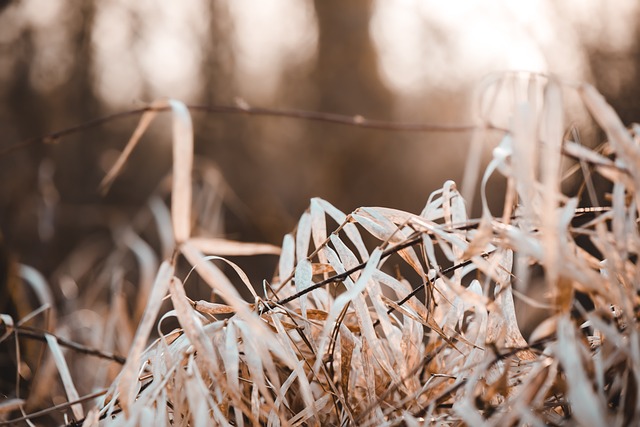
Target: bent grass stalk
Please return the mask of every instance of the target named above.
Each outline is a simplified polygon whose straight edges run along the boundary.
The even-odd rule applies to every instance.
[[[121,320],[132,334],[114,334],[115,317],[106,315],[121,298],[113,293],[106,302],[80,294],[77,303],[99,315],[92,317],[98,336],[111,338],[95,347],[63,337],[72,327],[63,313],[54,313],[46,331],[24,326],[3,313],[4,341],[13,334],[47,342],[54,355],[45,357],[38,373],[40,380],[60,376],[70,403],[61,406],[78,426],[162,423],[290,426],[305,425],[384,425],[481,424],[627,425],[640,415],[637,397],[640,372],[638,340],[640,234],[638,228],[640,151],[636,134],[626,129],[602,97],[589,85],[572,86],[538,75],[528,83],[543,85],[543,99],[521,99],[515,108],[512,128],[506,130],[482,179],[483,217],[470,220],[455,182],[449,181],[432,193],[420,215],[379,207],[362,207],[347,215],[323,199],[313,199],[294,231],[284,237],[282,247],[199,235],[192,201],[199,196],[191,184],[194,168],[190,108],[175,100],[160,101],[143,110],[141,122],[102,188],[112,183],[157,111],[172,111],[174,155],[170,208],[155,194],[145,209],[155,221],[162,247],[153,249],[163,261],[157,269],[155,282],[132,302],[141,314]],[[82,271],[66,271],[66,281],[85,282],[88,273],[97,278],[87,290],[97,294],[108,288],[121,293],[124,272],[115,273],[111,267],[133,252],[141,271],[156,263],[141,243],[148,220],[113,236],[123,241],[108,254],[97,251]],[[607,134],[611,156],[564,139],[562,90],[577,90],[587,108]],[[432,131],[491,129],[491,102],[480,114],[485,122],[470,127],[404,126],[325,114],[240,107],[219,112],[273,115],[389,130]],[[592,175],[611,181],[611,206],[578,206],[577,194],[563,193],[561,164],[574,160],[575,166],[564,171],[582,177],[593,194]],[[275,276],[259,287],[227,256],[279,255]],[[525,341],[513,299],[549,308],[548,319]],[[41,411],[10,418],[12,411],[44,404],[42,391],[0,406],[0,426],[49,414]],[[500,174],[507,180],[508,204],[499,218],[489,211],[486,195],[490,176]],[[108,378],[108,390],[82,408],[80,389],[101,388],[92,382],[89,355],[100,356],[101,378]],[[185,261],[212,292],[212,301],[192,301],[187,280],[178,267]],[[547,297],[540,301],[525,292],[532,286],[529,273],[519,276],[514,257],[521,266],[540,266]],[[522,75],[508,74],[490,83],[497,92]],[[465,184],[478,182],[479,169],[471,158]],[[54,303],[42,289],[46,281],[34,282],[43,305]],[[246,301],[234,283],[238,277],[254,300]],[[577,241],[587,239],[598,250],[587,252]],[[52,134],[55,139],[82,128]],[[231,267],[225,271],[214,262],[221,260]],[[171,333],[162,330],[168,323],[176,327]],[[339,226],[329,231],[328,218]],[[594,217],[588,221],[573,221],[586,215]],[[483,143],[480,131],[474,143]],[[371,236],[380,243],[370,247]],[[139,280],[150,282],[147,272]],[[217,192],[215,185],[202,191]]]

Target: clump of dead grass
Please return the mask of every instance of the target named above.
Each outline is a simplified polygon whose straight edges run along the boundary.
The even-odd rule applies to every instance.
[[[111,245],[84,247],[82,260],[71,261],[58,278],[71,290],[88,275],[102,286],[100,293],[77,295],[78,310],[67,309],[61,319],[53,313],[44,328],[50,354],[38,372],[29,399],[36,400],[47,394],[41,382],[58,374],[69,405],[62,403],[67,416],[84,425],[312,425],[411,426],[441,424],[496,425],[630,425],[640,413],[639,267],[638,203],[640,192],[640,148],[636,128],[627,130],[604,99],[589,85],[572,86],[609,139],[596,151],[564,138],[562,86],[557,80],[532,76],[530,85],[543,85],[542,97],[527,96],[513,107],[511,123],[481,179],[483,213],[479,219],[468,219],[465,202],[452,180],[430,195],[422,212],[414,214],[390,208],[362,207],[347,215],[323,199],[313,199],[294,231],[284,237],[281,248],[211,237],[198,219],[217,214],[216,185],[201,185],[193,201],[193,133],[188,109],[178,101],[161,101],[155,106],[169,106],[173,114],[173,168],[170,210],[160,197],[152,199],[140,219],[115,226]],[[526,341],[516,320],[514,294],[526,301],[532,265],[542,266],[547,298],[534,303],[548,307],[550,315]],[[608,180],[611,186],[609,206],[579,207],[579,195],[562,193],[562,175],[580,174],[594,201],[592,174]],[[271,280],[253,284],[239,267],[223,257],[279,254],[277,273]],[[504,209],[498,216],[490,211],[486,196],[489,178],[498,173],[508,180]],[[181,259],[211,288],[212,300],[191,300],[188,277],[176,269]],[[146,112],[123,154],[103,183],[106,190],[156,113]],[[54,307],[45,280],[24,266],[23,277],[37,289],[43,306]],[[128,310],[126,299],[127,268],[136,270],[135,308]],[[28,332],[6,314],[4,339]],[[94,365],[73,363],[92,349],[105,360]],[[1,404],[1,414],[29,403],[16,398]],[[471,158],[465,183],[474,187],[477,167]],[[81,406],[77,384],[97,395]],[[86,343],[85,353],[64,340],[65,335]],[[80,315],[92,333],[72,330]],[[150,220],[156,225],[154,237],[140,235]],[[251,300],[244,299],[234,282],[243,283]],[[391,263],[405,266],[405,276],[388,268]],[[478,135],[490,125],[488,117],[479,124]],[[152,250],[149,240],[159,241],[160,251]],[[211,172],[200,182],[217,182]],[[379,242],[374,246],[365,244],[371,235]],[[135,266],[122,263],[132,253]],[[173,321],[177,327],[167,332],[163,326]],[[578,237],[593,246],[588,252]]]

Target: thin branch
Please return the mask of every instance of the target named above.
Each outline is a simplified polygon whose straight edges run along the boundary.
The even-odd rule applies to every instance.
[[[509,357],[515,356],[519,353],[525,351],[538,351],[541,353],[537,348],[556,339],[555,333],[531,343],[521,346],[507,349],[504,353],[501,353],[494,348],[494,357],[487,366],[487,370],[492,368],[496,363]],[[438,404],[451,396],[454,392],[467,383],[468,378],[463,378],[459,377],[459,381],[455,383],[448,389],[442,392],[440,395],[433,398],[427,403],[422,405],[422,408],[418,411],[412,414],[415,417],[423,417],[427,412],[429,407],[433,404]],[[479,362],[463,368],[464,370],[468,370],[477,368],[483,362]]]
[[[445,275],[471,264],[474,260],[470,259],[451,266],[445,269],[440,271],[439,276]],[[396,303],[396,305],[401,306],[409,300],[414,296],[418,294],[424,288],[424,284],[423,286],[419,286],[414,289],[406,296]],[[481,257],[485,258],[490,255],[493,251],[487,252],[480,255]],[[396,310],[395,307],[391,307],[387,310],[387,314],[390,314]],[[430,284],[434,284],[436,279],[435,277],[432,279],[426,279]],[[373,326],[376,327],[381,323],[379,319],[374,322]]]
[[[300,291],[281,300],[276,301],[280,305],[284,305],[293,301],[317,289],[330,283],[341,282],[355,272],[364,269],[366,262],[364,262],[342,273],[331,276]],[[420,243],[422,238],[420,233],[419,235],[384,251],[381,256],[381,260],[396,252],[414,245]],[[266,313],[272,310],[276,306],[271,306],[267,300],[261,313]]]
[[[187,105],[192,112],[201,112],[215,114],[228,114],[277,117],[321,122],[372,129],[397,132],[416,132],[420,133],[433,132],[471,132],[479,127],[473,124],[449,125],[397,122],[368,119],[359,115],[352,116],[330,113],[291,109],[276,109],[239,105],[235,106],[227,105]],[[41,143],[53,143],[65,136],[77,133],[114,121],[138,115],[148,111],[169,111],[170,107],[155,108],[151,107],[142,107],[101,117],[64,129],[41,136],[28,139],[10,146],[0,151],[0,158],[13,152]],[[484,128],[501,132],[507,132],[507,130],[487,123]]]
[[[11,425],[33,419],[45,416],[53,412],[57,412],[67,408],[78,403],[82,403],[86,401],[90,400],[103,395],[107,393],[108,389],[105,389],[86,395],[74,401],[70,402],[65,402],[21,417],[4,421],[0,421],[0,426]]]
[[[105,359],[111,360],[123,365],[127,361],[124,357],[111,353],[106,352],[93,348],[91,348],[73,341],[68,340],[64,338],[49,334],[55,337],[59,345],[66,347],[80,353],[98,357]],[[19,327],[15,329],[16,335],[26,338],[43,342],[47,342],[44,333],[30,328]]]

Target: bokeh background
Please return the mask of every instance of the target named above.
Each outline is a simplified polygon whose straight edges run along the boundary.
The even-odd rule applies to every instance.
[[[174,97],[192,105],[248,105],[275,108],[289,108],[363,116],[374,119],[443,124],[466,124],[475,122],[474,101],[482,78],[493,72],[520,70],[553,73],[568,81],[589,81],[605,94],[627,124],[640,117],[639,50],[638,46],[640,5],[636,0],[542,0],[538,2],[402,0],[193,0],[173,1],[1,0],[0,5],[0,149],[115,112],[137,108],[159,97]],[[430,192],[440,187],[446,179],[461,180],[471,135],[467,133],[413,133],[387,132],[269,117],[194,113],[197,155],[218,167],[235,201],[229,210],[226,229],[229,237],[280,244],[283,234],[291,230],[311,197],[321,196],[346,212],[362,205],[388,206],[419,213]],[[98,192],[99,182],[135,127],[137,116],[101,125],[61,139],[54,145],[37,144],[0,157],[0,225],[6,250],[43,272],[52,271],[81,237],[108,226],[114,215],[131,212],[144,203],[170,169],[169,117],[159,118],[142,140],[124,173],[105,197]],[[482,153],[485,161],[490,152],[490,143]]]

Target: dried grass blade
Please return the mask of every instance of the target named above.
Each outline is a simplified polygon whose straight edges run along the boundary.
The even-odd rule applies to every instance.
[[[19,265],[19,274],[31,287],[36,295],[42,307],[47,309],[49,313],[47,319],[46,328],[49,330],[54,330],[56,321],[55,299],[54,298],[49,285],[44,276],[35,269],[29,266],[23,265]]]
[[[278,265],[278,272],[280,284],[282,286],[288,278],[292,277],[294,269],[295,263],[295,244],[293,236],[290,233],[284,236],[283,240],[281,253]]]
[[[363,214],[352,213],[352,216],[355,221],[377,238],[384,242],[390,242],[395,243],[404,241],[408,237],[404,230],[399,228],[390,220],[375,208],[370,208],[364,207],[359,209]],[[423,273],[421,264],[413,248],[409,247],[397,252],[409,265],[413,267],[416,272]],[[420,219],[416,218],[415,221],[423,221]]]
[[[231,321],[227,324],[224,346],[224,350],[221,354],[221,358],[224,364],[225,371],[225,375],[227,382],[227,390],[233,403],[233,409],[234,413],[239,426],[243,426],[243,416],[241,407],[238,401],[242,396],[242,390],[240,386],[239,377],[240,358],[239,355],[238,338],[235,323]]]
[[[330,402],[331,398],[330,394],[325,394],[320,398],[315,401],[313,405],[308,406],[294,417],[290,421],[293,426],[310,425],[320,425],[316,422],[312,422],[315,421],[312,418],[317,412],[326,406]]]
[[[234,309],[228,305],[208,302],[209,301],[200,300],[195,302],[194,307],[195,310],[201,313],[212,315],[228,314],[235,313]]]
[[[296,258],[297,262],[301,262],[303,259],[307,258],[311,237],[311,229],[312,225],[310,213],[306,212],[300,217],[298,222],[295,240],[296,250]]]
[[[257,300],[258,296],[255,291],[248,277],[244,271],[236,264],[222,257],[214,256],[206,256],[205,259],[208,260],[219,260],[224,262],[233,268],[249,292],[251,293],[255,300]]]
[[[14,333],[15,323],[11,316],[7,314],[0,314],[0,325],[5,329],[5,333],[0,337],[0,343],[1,343]]]
[[[349,391],[349,381],[352,368],[351,364],[353,352],[355,347],[355,340],[351,332],[345,325],[340,325],[340,383],[344,401],[348,402],[351,395]]]
[[[522,334],[517,321],[511,283],[511,273],[513,266],[513,250],[505,250],[494,254],[491,260],[493,265],[497,265],[495,274],[496,278],[496,286],[495,290],[496,302],[501,312],[506,328],[505,347],[510,348],[522,348],[528,345]],[[531,360],[535,359],[535,355],[528,350],[517,353],[520,358]]]
[[[123,240],[125,244],[135,255],[139,265],[139,273],[137,303],[135,314],[135,320],[140,319],[144,310],[153,283],[155,272],[158,271],[158,260],[151,246],[133,231],[130,227],[126,227],[123,234]]]
[[[248,256],[266,254],[279,255],[281,251],[280,247],[274,245],[263,243],[242,242],[219,238],[194,237],[188,240],[192,244],[202,252],[207,255],[230,256]]]
[[[3,414],[10,413],[14,411],[19,409],[25,405],[26,401],[20,398],[9,398],[0,403],[0,416]]]
[[[122,152],[115,163],[101,182],[99,186],[101,193],[105,194],[109,189],[111,185],[122,169],[129,157],[131,153],[150,124],[158,113],[157,109],[166,108],[168,105],[167,100],[156,100],[149,106],[150,110],[144,112],[133,134]]]
[[[435,332],[444,340],[457,350],[453,341],[446,334],[440,326],[436,322],[433,317],[434,316],[429,316],[423,319],[423,318],[406,307],[402,306],[398,304],[394,301],[383,295],[382,294],[382,298],[385,303],[391,307],[396,311],[413,320],[431,329]]]
[[[53,335],[46,333],[45,337],[59,373],[69,402],[78,401],[80,397],[74,383],[62,350],[57,340]],[[70,406],[76,420],[80,420],[84,418],[84,412],[81,404],[77,403]]]
[[[172,230],[171,215],[166,205],[161,198],[157,196],[152,196],[148,202],[149,208],[156,222],[156,228],[161,244],[161,259],[169,259],[175,247],[175,243]]]
[[[299,261],[295,269],[295,275],[294,279],[296,292],[300,292],[306,289],[312,285],[313,270],[310,261],[305,258]],[[303,318],[307,318],[307,295],[303,295],[299,300],[301,311]]]
[[[361,297],[368,283],[372,278],[374,273],[377,269],[381,258],[382,252],[381,248],[375,248],[356,282],[345,292],[339,295],[335,300],[323,329],[322,337],[319,341],[318,348],[318,354],[324,354],[328,344],[329,334],[336,320],[346,305]],[[379,363],[384,364],[385,357],[381,353],[376,336],[371,319],[363,306],[358,312],[359,320],[363,329],[363,336],[366,336],[373,348],[379,358]],[[323,358],[318,358],[314,366],[314,371],[317,371]],[[338,265],[335,271],[345,270]],[[356,303],[356,309],[360,308]]]
[[[537,182],[538,158],[539,158],[536,127],[536,115],[529,104],[522,104],[516,109],[513,128],[513,152],[512,157],[513,167],[511,177],[514,178],[525,218],[532,222],[535,222],[535,211],[537,195],[535,185]],[[505,208],[510,208],[510,206],[505,206]]]
[[[558,318],[557,332],[558,338],[554,352],[564,369],[568,388],[568,398],[573,408],[573,414],[578,424],[586,426],[602,426],[609,425],[605,416],[605,411],[593,389],[587,373],[578,347],[581,341],[576,335],[574,327],[569,317],[565,315]]]
[[[545,103],[543,127],[543,144],[541,152],[542,158],[541,166],[542,196],[542,210],[540,214],[542,237],[544,249],[544,263],[546,272],[545,276],[549,290],[551,291],[559,276],[559,258],[561,240],[557,237],[562,235],[564,231],[559,229],[559,216],[558,207],[560,192],[560,179],[561,151],[564,128],[562,106],[562,96],[561,89],[556,81],[552,79],[548,82],[545,92]]]
[[[592,86],[588,84],[582,84],[580,87],[580,93],[585,104],[597,122],[606,133],[609,138],[609,141],[615,152],[622,156],[622,160],[632,173],[636,179],[636,183],[638,183],[638,165],[640,165],[640,147],[635,142],[612,107],[607,102],[603,96]]]
[[[82,427],[97,427],[99,426],[100,418],[100,414],[97,408],[93,408],[88,411],[88,412],[82,424]]]
[[[121,372],[117,385],[117,390],[120,396],[120,404],[127,418],[130,413],[129,409],[135,398],[134,392],[138,379],[138,372],[140,368],[140,358],[147,343],[150,333],[168,289],[170,281],[174,273],[174,267],[169,261],[164,261],[161,265],[157,275],[146,307],[135,335],[125,364]]]
[[[181,251],[190,264],[194,267],[198,273],[213,290],[217,293],[232,307],[239,313],[249,314],[248,305],[241,297],[235,287],[223,273],[213,263],[208,262],[204,254],[188,241],[181,246]]]
[[[213,363],[215,351],[211,341],[207,336],[205,332],[201,321],[194,311],[187,297],[182,283],[177,277],[172,277],[170,281],[170,288],[171,300],[174,306],[178,320],[185,334],[198,353],[199,358],[211,373],[215,373],[219,369],[217,365]],[[212,375],[213,379],[216,376]]]
[[[569,155],[595,165],[599,165],[603,166],[614,167],[615,163],[608,158],[603,156],[596,152],[578,143],[571,141],[564,141],[563,146],[564,151]]]
[[[254,311],[255,306],[243,300],[235,287],[223,273],[213,264],[196,248],[187,241],[181,247],[181,251],[185,257],[198,273],[213,290],[222,297],[229,306],[233,308],[238,315],[249,324],[254,334],[261,336],[270,336],[271,332],[264,321],[262,321]],[[283,363],[289,366],[293,366],[294,362],[287,355],[273,340],[266,340],[265,343],[271,351],[279,357]]]
[[[273,408],[275,404],[272,394],[267,386],[265,371],[273,386],[278,390],[281,386],[280,381],[275,364],[273,362],[269,341],[273,341],[278,342],[270,331],[263,335],[258,335],[255,331],[250,328],[248,324],[242,321],[237,321],[236,324],[239,330],[244,349],[244,361],[248,368],[252,385],[254,389],[251,393],[256,393],[259,397],[259,413],[266,409],[262,407]],[[252,406],[257,403],[252,395]]]
[[[307,365],[307,359],[297,357],[300,353],[291,339],[289,339],[285,326],[278,315],[273,317],[273,322],[277,332],[275,336],[281,346],[293,361],[300,359],[294,366],[290,379],[297,379],[300,387],[300,393],[304,402],[308,406],[312,405],[314,401],[313,391],[311,385],[304,369]],[[314,310],[309,310],[309,311],[318,315],[318,317],[322,318],[322,314]],[[281,401],[285,397],[284,393],[279,396]],[[285,389],[285,384],[279,389],[281,390]]]
[[[189,111],[185,104],[177,100],[169,99],[169,104],[173,113],[173,172],[171,202],[171,210],[174,234],[177,243],[182,243],[190,237],[191,229],[192,189],[193,147],[193,127]]]
[[[322,211],[330,216],[335,221],[339,224],[344,224],[343,229],[346,235],[356,248],[363,262],[366,261],[369,255],[367,249],[357,228],[354,224],[347,222],[347,216],[341,211],[325,200],[319,198],[315,198],[311,201],[319,206]],[[326,229],[325,231],[325,240],[326,238]]]
[[[311,229],[314,245],[317,251],[324,245],[327,238],[327,233],[325,213],[317,198],[313,198],[310,203]],[[324,252],[319,250],[318,255],[319,262],[323,264],[327,262]]]

